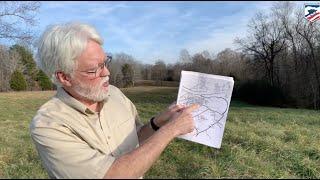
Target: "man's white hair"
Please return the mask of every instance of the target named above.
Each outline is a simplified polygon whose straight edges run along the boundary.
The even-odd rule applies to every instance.
[[[96,42],[101,45],[103,44],[103,40],[95,29],[95,28],[87,24],[76,22],[68,22],[70,23],[60,24],[48,26],[40,38],[38,42],[37,63],[40,69],[45,72],[52,81],[54,83],[58,86],[62,86],[56,78],[54,74],[58,71],[62,71],[67,74],[73,74],[74,70],[77,66],[76,60],[86,48],[88,40],[92,40]]]

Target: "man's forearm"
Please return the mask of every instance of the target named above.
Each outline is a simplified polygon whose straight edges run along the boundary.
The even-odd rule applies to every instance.
[[[146,124],[140,129],[141,130],[137,133],[139,142],[141,144],[147,139],[154,134],[155,131],[152,128],[150,124],[150,122]]]
[[[175,136],[172,132],[168,131],[165,129],[159,129],[154,135],[149,138],[141,145],[136,149],[122,156],[114,161],[114,162],[106,174],[104,178],[138,178],[142,176],[152,165],[158,158],[165,148]]]

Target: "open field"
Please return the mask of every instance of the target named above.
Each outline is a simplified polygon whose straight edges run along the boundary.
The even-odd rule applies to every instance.
[[[145,175],[145,178],[261,178],[320,178],[320,111],[264,107],[253,106],[237,101],[232,101],[221,149],[216,149],[180,139],[171,142],[159,159]],[[39,107],[55,94],[54,90],[41,92],[22,92],[0,93],[0,178],[49,178],[42,167],[40,160],[29,136],[29,123]],[[176,99],[177,87],[137,87],[123,90],[128,97],[135,103],[143,122],[147,122],[149,118],[165,108]]]

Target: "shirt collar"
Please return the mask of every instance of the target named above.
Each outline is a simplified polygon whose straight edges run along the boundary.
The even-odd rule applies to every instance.
[[[73,97],[67,92],[62,88],[64,87],[57,87],[57,92],[56,97],[60,99],[62,101],[69,106],[86,115],[93,114],[95,114],[95,112],[94,112],[88,108],[86,108],[88,107]]]

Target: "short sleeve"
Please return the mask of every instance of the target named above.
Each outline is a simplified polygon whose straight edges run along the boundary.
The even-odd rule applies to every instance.
[[[113,163],[115,159],[111,154],[105,154],[96,149],[91,148],[86,142],[77,136],[67,127],[63,125],[58,123],[42,122],[31,124],[30,128],[31,134],[32,139],[41,158],[42,162],[48,173],[51,178],[86,178],[84,179],[90,178],[94,179],[99,178],[103,178],[107,171]]]

